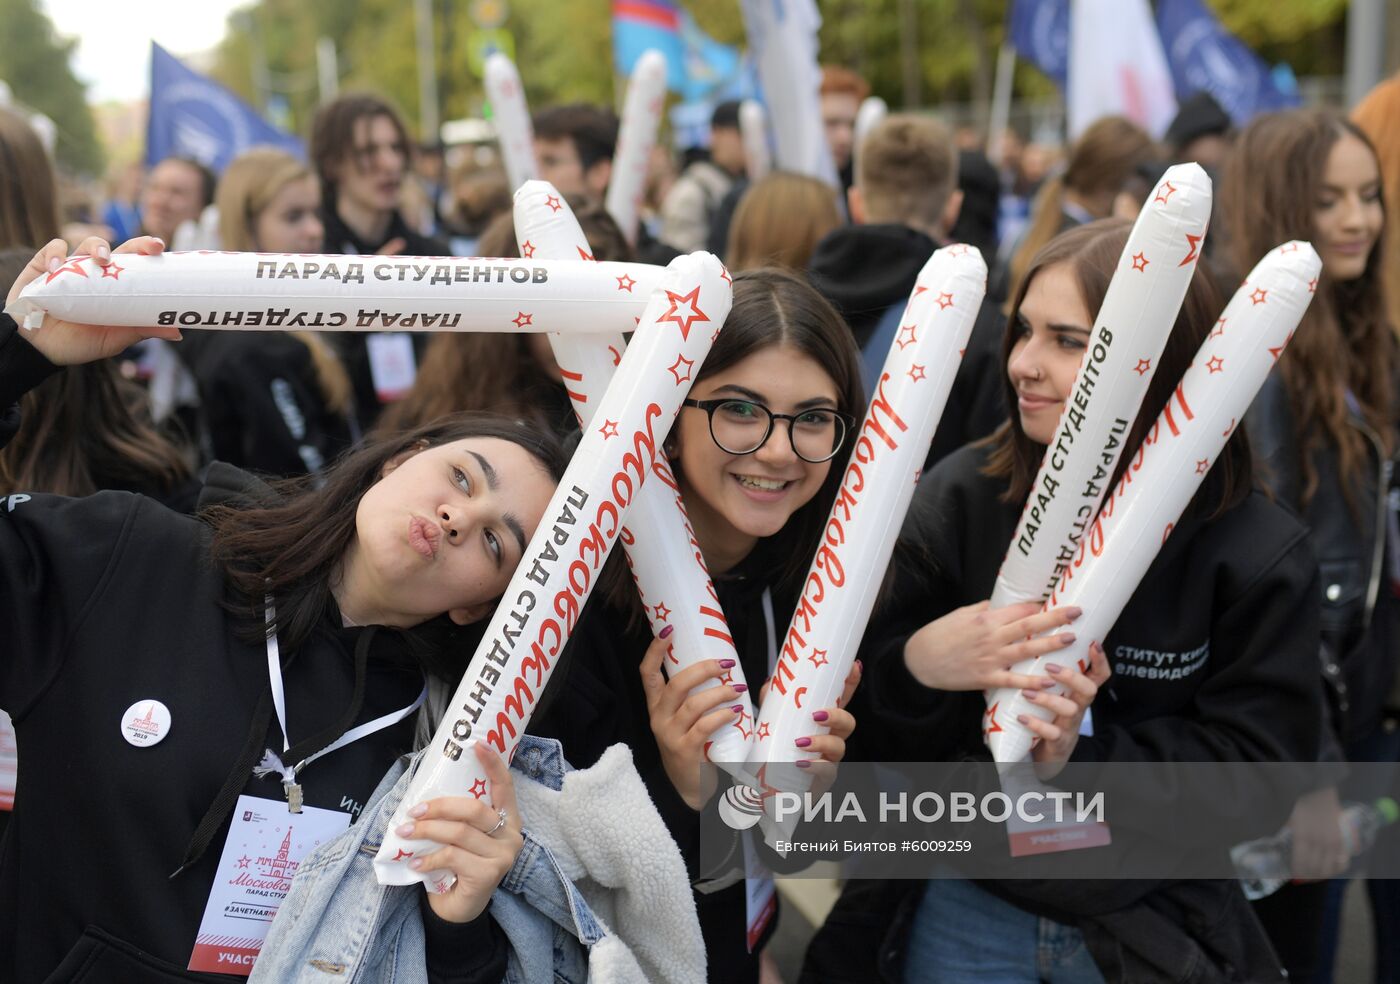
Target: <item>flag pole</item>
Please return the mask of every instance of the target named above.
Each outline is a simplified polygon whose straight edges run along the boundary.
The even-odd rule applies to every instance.
[[[994,166],[1001,167],[1004,150],[1004,135],[1009,122],[1010,103],[1016,57],[1014,46],[1008,41],[1003,41],[998,56],[994,89],[988,118],[988,158]]]

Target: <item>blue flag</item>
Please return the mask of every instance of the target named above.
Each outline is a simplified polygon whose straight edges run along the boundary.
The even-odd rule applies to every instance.
[[[1029,61],[1062,89],[1067,90],[1069,56],[1070,0],[1013,0],[1008,36],[1019,56]]]
[[[299,140],[274,128],[260,117],[255,110],[222,85],[191,70],[153,42],[151,58],[151,91],[146,156],[146,165],[151,166],[168,156],[184,156],[194,158],[218,173],[236,156],[253,146],[273,146],[304,159],[304,148]]]
[[[615,70],[622,76],[630,76],[636,62],[647,49],[654,49],[666,56],[668,69],[668,90],[679,93],[686,101],[703,100],[734,79],[740,72],[740,57],[736,48],[716,42],[696,26],[688,13],[680,8],[674,0],[612,0],[612,19]]]
[[[1179,101],[1201,91],[1209,92],[1237,126],[1243,125],[1258,113],[1300,105],[1297,93],[1281,90],[1269,67],[1248,47],[1224,28],[1200,0],[1158,0],[1157,22]]]

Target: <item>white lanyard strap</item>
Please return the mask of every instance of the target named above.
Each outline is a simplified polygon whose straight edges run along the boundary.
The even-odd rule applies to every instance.
[[[308,764],[329,753],[397,723],[416,711],[425,701],[428,689],[426,682],[415,701],[409,705],[352,728],[335,741],[294,765],[286,765],[269,748],[255,773],[264,776],[274,771],[281,773],[286,784],[295,784],[297,774]],[[286,704],[278,641],[271,627],[275,618],[275,609],[270,597],[266,602],[266,615],[269,628],[266,643],[269,677],[275,709],[283,737],[283,753],[290,748],[286,714]]]

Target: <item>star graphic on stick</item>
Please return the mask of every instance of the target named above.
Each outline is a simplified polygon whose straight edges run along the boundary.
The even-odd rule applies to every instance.
[[[1308,288],[1310,293],[1315,293],[1317,288],[1318,280],[1317,278],[1314,278],[1309,281]]]
[[[1169,181],[1165,181],[1154,197],[1154,202],[1159,202],[1166,204],[1171,196],[1177,190]]]
[[[677,294],[669,290],[665,291],[670,307],[667,312],[658,319],[658,323],[663,322],[675,323],[680,327],[683,339],[687,339],[690,328],[697,321],[711,321],[698,306],[698,296],[700,289],[698,283],[693,290],[685,294]],[[684,314],[681,305],[686,305]]]
[[[1299,247],[1297,242],[1291,242],[1279,248],[1280,255],[1294,252],[1297,252]]]
[[[770,736],[770,730],[768,722],[761,723],[757,730],[756,737],[761,740],[766,739]]]
[[[595,259],[594,255],[586,251],[581,247],[575,247],[581,259],[585,261],[594,261]]]
[[[413,856],[415,852],[411,851],[405,851],[401,849],[398,849],[396,855],[392,860],[397,861],[401,860],[404,858],[408,858]]]
[[[939,305],[940,309],[946,309],[952,306],[953,302],[953,297],[951,293],[947,292],[940,292],[936,302]]]
[[[1257,288],[1251,293],[1250,298],[1253,305],[1265,304],[1268,291],[1265,289]]]
[[[484,798],[487,791],[486,784],[483,779],[476,779],[473,783],[470,789],[471,794],[478,799]]]
[[[996,715],[999,705],[998,701],[988,708],[984,716],[987,721],[983,731],[984,737],[992,733],[999,732],[1003,730],[997,721]]]
[[[1132,256],[1132,266],[1135,271],[1144,272],[1149,263],[1142,251]]]
[[[1222,336],[1227,319],[1223,316],[1218,319],[1215,329],[1208,336],[1212,338]]]
[[[921,285],[916,285],[912,296],[916,296],[915,297],[929,289],[925,286]]]
[[[732,285],[732,278],[726,266],[721,265],[721,279]]]
[[[1237,421],[1237,418],[1232,417],[1231,421],[1221,436],[1228,438],[1234,429]]]
[[[744,727],[745,721],[752,721],[752,716],[741,708],[733,722],[733,726],[737,728],[745,739],[749,738],[753,733],[752,729]]]
[[[952,245],[948,249],[949,256],[963,256],[970,252],[970,248],[965,244],[960,243]]]
[[[109,265],[102,268],[102,278],[119,279],[120,273],[126,269],[113,262]]]
[[[249,856],[243,856],[238,859],[238,867],[241,869],[248,869],[251,859]]]
[[[533,315],[522,312],[518,312],[517,317],[512,320],[518,329],[533,324]]]
[[[76,273],[86,279],[88,275],[81,265],[83,259],[79,257],[73,257],[65,265],[60,267],[47,275],[45,283],[50,283],[57,277],[66,272]]]
[[[1291,340],[1294,333],[1290,331],[1283,344],[1277,347],[1269,347],[1269,350],[1275,361],[1279,358],[1283,350]]]
[[[536,248],[532,242],[527,240],[523,245],[522,243],[521,251],[524,258],[533,258]]]
[[[915,383],[926,378],[925,367],[921,365],[915,364],[910,369],[907,374]]]
[[[814,648],[808,658],[815,668],[828,663],[827,654],[827,650]]]
[[[1204,458],[1196,461],[1195,468],[1195,474],[1202,475],[1206,473],[1209,467],[1209,460]]]
[[[549,195],[546,200],[546,205],[552,209],[556,213],[561,210],[562,206],[558,198],[553,195]]]
[[[1133,371],[1141,377],[1151,370],[1151,361],[1147,359],[1139,359],[1136,364]]]
[[[900,327],[896,341],[901,350],[917,341],[916,334],[916,325],[912,324]]]
[[[1188,253],[1179,264],[1179,267],[1184,267],[1189,263],[1197,259],[1199,255],[1199,245],[1204,235],[1185,234],[1188,241]]]
[[[616,278],[618,285],[618,290],[624,290],[631,293],[636,280],[625,274]]]
[[[683,355],[678,355],[677,360],[669,369],[675,378],[677,386],[691,379],[691,370],[694,366],[694,362],[685,358]]]
[[[605,420],[603,426],[599,428],[599,431],[606,440],[619,435],[618,426],[616,421],[609,420]]]
[[[1223,359],[1217,355],[1210,358],[1206,364],[1210,374],[1215,374],[1223,371]]]
[[[667,622],[672,611],[662,601],[652,607],[657,621]]]

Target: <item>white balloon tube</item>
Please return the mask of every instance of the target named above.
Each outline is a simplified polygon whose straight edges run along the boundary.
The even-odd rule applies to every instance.
[[[117,253],[106,269],[89,257],[70,257],[58,270],[31,282],[5,312],[32,329],[40,324],[44,313],[77,323],[140,327],[169,326],[217,329],[377,331],[408,330],[513,332],[614,330],[640,317],[651,291],[661,283],[666,269],[649,264],[548,261],[527,259],[445,258],[198,252],[147,256]]]
[[[996,579],[990,603],[993,608],[1026,601],[1042,601],[1049,593],[1098,510],[1180,308],[1196,266],[1211,211],[1212,185],[1204,170],[1194,163],[1170,167],[1136,219],[1094,324],[1087,351]]]
[[[705,659],[734,659],[734,666],[723,679],[723,683],[747,684],[729,629],[674,476],[663,456],[653,467],[653,478],[638,492],[619,537],[654,634],[672,625],[668,672],[676,672]],[[616,359],[627,345],[620,333],[594,335],[550,334],[550,343],[582,427],[590,427],[595,409],[614,375]],[[590,247],[568,203],[557,212],[545,204],[556,191],[547,181],[531,181],[515,194],[515,229],[522,249],[544,258],[589,255]],[[704,749],[709,759],[735,769],[747,760],[755,717],[748,692],[736,698],[745,708],[735,721],[716,731]],[[693,689],[693,693],[721,685],[720,679],[711,679]]]
[[[1203,344],[1111,495],[1082,539],[1072,560],[1065,568],[1044,608],[1078,605],[1084,612],[1073,628],[1077,641],[1070,648],[1014,666],[1014,673],[1041,674],[1044,661],[1073,661],[1087,669],[1090,642],[1104,639],[1237,426],[1298,325],[1312,297],[1322,263],[1309,243],[1292,241],[1269,252],[1250,273]],[[1016,688],[996,690],[983,721],[985,738],[998,764],[1024,761],[1031,748],[1033,734],[1017,721],[1018,715],[1050,716],[1039,707],[1026,701]]]
[[[600,572],[630,506],[661,456],[661,442],[730,307],[732,294],[721,263],[710,254],[698,253],[673,259],[663,285],[651,295],[638,330],[594,415],[604,423],[586,431],[505,593],[388,830],[374,863],[380,884],[410,884],[420,880],[439,893],[451,889],[451,879],[439,873],[416,871],[407,866],[412,858],[439,846],[427,840],[405,840],[394,833],[413,805],[438,796],[474,796],[489,803],[490,785],[470,746],[480,740],[509,760]]]
[[[853,450],[762,703],[748,772],[760,785],[779,788],[767,766],[807,758],[794,740],[826,729],[811,718],[814,711],[833,706],[842,692],[925,459],[985,293],[987,268],[978,250],[961,244],[937,250],[920,272],[864,420],[857,432]],[[782,769],[786,781],[801,782],[804,772]]]
[[[871,130],[888,115],[888,107],[885,101],[877,96],[871,96],[863,100],[858,110],[854,126],[853,145],[853,154],[858,160],[862,143]]]
[[[667,64],[664,54],[649,48],[636,62],[626,93],[610,180],[605,198],[605,207],[630,243],[636,242],[641,203],[652,151],[655,145],[665,101],[667,82]]]
[[[519,73],[510,58],[501,52],[494,52],[486,58],[484,69],[484,86],[491,109],[508,182],[513,190],[525,182],[536,177],[538,172],[533,143],[533,129],[530,115]]]
[[[769,143],[767,116],[762,104],[756,100],[748,99],[742,102],[739,111],[739,128],[745,155],[746,174],[751,183],[755,183],[767,175],[772,169],[772,154]]]

